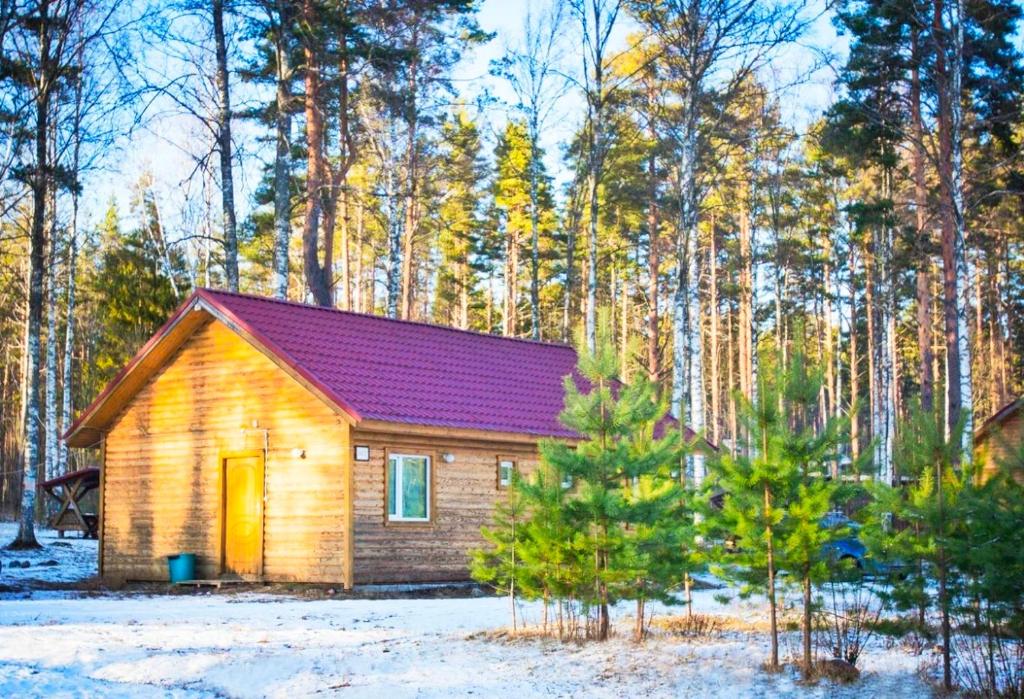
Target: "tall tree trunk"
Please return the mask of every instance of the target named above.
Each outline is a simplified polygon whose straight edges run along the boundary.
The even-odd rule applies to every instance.
[[[530,139],[530,214],[531,236],[531,274],[530,285],[531,321],[531,337],[535,340],[541,340],[539,285],[539,183],[538,169],[539,165],[539,151],[538,147],[539,131],[538,116],[536,110],[531,110]]]
[[[857,323],[857,295],[856,274],[857,266],[855,245],[850,245],[850,318],[849,322],[850,328],[849,346],[850,362],[850,405],[849,409],[851,458],[855,463],[860,453],[860,421],[859,417],[860,409],[859,401],[860,377]]]
[[[620,343],[619,351],[620,355],[620,379],[624,382],[629,382],[628,365],[629,325],[629,288],[628,281],[623,270],[620,288],[620,304],[621,310],[619,319],[620,329],[620,333],[619,337]]]
[[[970,339],[968,327],[969,291],[969,272],[965,242],[966,235],[962,143],[962,106],[961,102],[964,43],[964,0],[953,0],[955,9],[953,40],[952,78],[949,101],[950,111],[951,164],[950,169],[951,208],[953,213],[954,243],[953,247],[956,287],[956,300],[957,338],[959,369],[959,418],[962,422],[961,441],[961,458],[964,463],[970,463],[973,459],[973,393]]]
[[[274,226],[275,230],[274,263],[274,295],[281,299],[287,298],[289,273],[289,245],[291,233],[291,111],[292,107],[290,54],[291,40],[291,4],[286,0],[277,0],[276,9],[279,26],[275,37],[276,93],[274,183]]]
[[[518,289],[519,245],[520,247],[518,229],[514,228],[506,234],[505,296],[504,301],[503,326],[503,335],[511,337],[518,334]]]
[[[386,283],[386,305],[387,315],[392,318],[398,318],[401,289],[402,227],[396,168],[393,157],[389,154],[385,157],[383,177],[385,184],[385,197],[388,244],[388,251],[385,261]],[[394,120],[390,120],[390,143],[395,143],[397,137]]]
[[[366,312],[364,303],[363,284],[364,271],[363,266],[364,222],[364,206],[361,192],[357,192],[356,234],[354,247],[355,253],[354,272],[354,286],[353,309],[358,312]]]
[[[596,347],[598,268],[597,261],[599,248],[598,241],[598,222],[597,218],[599,213],[598,192],[599,166],[591,163],[591,172],[588,182],[588,203],[589,217],[588,240],[589,253],[588,258],[587,297],[585,322],[588,348],[593,352]]]
[[[569,197],[569,220],[567,228],[565,283],[563,301],[562,336],[562,340],[567,342],[571,339],[572,325],[573,296],[575,289],[575,255],[578,236],[578,229],[581,216],[580,207],[573,192]]]
[[[865,246],[864,257],[865,285],[865,315],[867,328],[865,353],[867,360],[868,388],[869,436],[873,441],[877,436],[878,417],[877,380],[877,312],[875,300],[874,264],[873,247],[870,243]]]
[[[76,285],[77,255],[78,251],[77,229],[79,208],[79,187],[75,186],[71,188],[71,209],[70,228],[68,235],[67,288],[65,335],[63,363],[62,396],[60,430],[67,430],[71,423],[73,407],[73,355],[75,339]],[[72,153],[71,173],[77,186],[80,175],[80,161],[82,132],[83,81],[80,77],[74,83],[74,108],[72,122]],[[58,451],[56,471],[58,475],[68,471],[69,460],[68,447],[64,439],[60,438],[57,447]],[[77,66],[80,75],[84,74],[83,44],[79,43],[77,55]]]
[[[946,431],[949,436],[961,417],[962,397],[962,386],[959,329],[959,306],[957,228],[953,188],[953,102],[959,103],[959,91],[954,92],[953,82],[959,83],[959,77],[952,76],[946,62],[947,48],[941,39],[946,33],[944,22],[945,0],[936,0],[933,10],[933,30],[935,45],[935,67],[938,101],[938,138],[939,144],[938,173],[942,197],[941,214],[941,245],[943,268],[943,313],[945,328],[946,376]]]
[[[349,196],[347,183],[343,180],[340,196],[341,214],[341,241],[340,246],[341,258],[340,267],[341,265],[340,284],[341,288],[340,307],[344,310],[351,310],[351,288],[350,231]]]
[[[45,233],[46,211],[50,181],[49,135],[50,100],[55,70],[54,59],[51,55],[50,12],[50,0],[40,0],[38,5],[39,33],[39,64],[36,87],[34,136],[35,164],[31,185],[33,204],[30,234],[29,277],[29,289],[27,305],[23,383],[25,387],[23,422],[24,436],[23,443],[24,457],[18,534],[11,546],[17,548],[38,548],[34,529],[36,482],[39,467],[40,387],[41,329],[42,324],[46,237]]]
[[[716,226],[712,218],[709,243],[709,262],[710,282],[709,287],[710,297],[709,302],[710,328],[709,347],[711,366],[711,436],[713,443],[717,445],[720,440],[720,416],[721,405],[720,398],[720,350],[719,345],[720,325],[718,291]]]
[[[921,106],[921,92],[920,69],[921,55],[918,32],[914,27],[911,36],[911,73],[910,102],[913,140],[912,147],[912,170],[914,185],[914,199],[916,234],[916,256],[918,268],[916,274],[917,333],[919,361],[921,408],[930,413],[934,406],[934,378],[932,372],[932,334],[930,270],[930,236],[927,219],[927,183],[925,173],[925,161],[926,157]]]
[[[736,386],[735,368],[737,364],[735,359],[737,343],[735,339],[738,333],[733,329],[732,305],[727,302],[725,308],[725,324],[727,332],[726,362],[727,368],[727,385],[730,389],[727,393],[727,402],[730,449],[730,455],[735,456],[737,452],[737,435],[738,431],[736,403],[734,386]]]
[[[747,205],[747,199],[749,192],[747,185],[742,184],[743,192],[740,196],[739,225],[739,243],[740,265],[738,322],[739,381],[740,392],[748,400],[752,399],[754,390],[753,383],[753,257],[750,214]]]
[[[648,159],[648,202],[647,207],[648,253],[647,257],[648,277],[647,299],[648,303],[647,326],[647,351],[648,373],[651,381],[658,385],[661,379],[659,336],[659,292],[660,258],[659,224],[657,194],[657,177],[656,158],[653,148]],[[648,135],[654,137],[653,122]]]
[[[47,480],[57,475],[58,459],[57,386],[58,361],[57,356],[57,298],[58,294],[56,269],[59,253],[57,240],[58,236],[56,216],[56,198],[51,188],[49,251],[49,264],[47,270],[47,332],[45,356],[46,373],[45,384],[45,436],[44,472]]]
[[[305,73],[305,106],[307,153],[306,194],[306,207],[303,231],[303,266],[307,285],[315,303],[321,306],[332,306],[332,300],[327,275],[320,261],[319,248],[319,236],[325,169],[323,153],[324,143],[323,108],[322,104],[319,49],[313,28],[318,27],[318,13],[312,0],[304,0],[302,10],[307,36],[304,43]]]
[[[409,67],[409,77],[407,87],[409,94],[409,101],[407,123],[407,157],[405,191],[405,214],[402,257],[402,285],[401,318],[411,319],[414,290],[413,257],[417,220],[416,206],[418,181],[418,150],[416,141],[418,127],[417,86],[418,59],[413,58]],[[418,20],[414,19],[410,49],[415,56],[419,45],[419,29]]]
[[[216,67],[216,83],[218,94],[218,133],[217,138],[220,161],[221,188],[224,234],[225,262],[225,270],[228,286],[231,291],[238,291],[239,284],[238,252],[232,159],[230,90],[224,22],[224,0],[212,0],[211,8],[215,41]]]
[[[677,246],[680,250],[678,264],[686,269],[676,290],[676,320],[683,325],[676,330],[675,367],[673,406],[677,419],[684,420],[687,416],[684,412],[684,400],[689,409],[688,416],[692,430],[701,433],[705,428],[703,358],[700,321],[701,316],[699,287],[700,261],[698,217],[699,205],[696,176],[697,156],[697,111],[696,97],[690,94],[683,119],[683,133],[680,144],[679,182],[681,203]],[[702,482],[705,474],[703,454],[697,453],[692,458],[694,483],[699,486]]]
[[[67,430],[71,424],[73,408],[73,352],[75,340],[76,284],[77,250],[77,220],[78,200],[77,193],[72,192],[72,220],[69,238],[67,289],[67,300],[63,368],[61,422],[61,430]],[[61,438],[58,445],[58,455],[57,472],[59,476],[68,470],[68,446]]]
[[[832,306],[833,284],[833,251],[831,231],[825,231],[823,238],[823,292],[821,296],[822,314],[820,335],[822,339],[823,350],[821,354],[825,367],[825,379],[823,389],[827,394],[827,400],[821,415],[822,425],[827,419],[827,415],[832,414],[838,399],[836,391],[836,379],[834,371],[833,352],[833,328],[832,324],[833,312]]]

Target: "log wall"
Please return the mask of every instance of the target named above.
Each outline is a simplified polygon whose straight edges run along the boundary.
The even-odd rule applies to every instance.
[[[998,424],[993,426],[976,445],[976,458],[980,467],[980,477],[985,479],[996,473],[1001,468],[1010,468],[1018,480],[1024,481],[1024,410],[1019,409]]]
[[[508,493],[497,486],[497,461],[499,456],[515,458],[519,471],[527,474],[539,463],[535,444],[508,443],[450,437],[443,434],[415,436],[408,431],[371,432],[354,428],[352,444],[370,446],[370,461],[353,461],[355,484],[354,517],[354,580],[356,584],[468,580],[468,551],[483,544],[480,529],[491,522],[495,502]],[[386,517],[385,476],[388,451],[406,454],[426,454],[432,457],[431,521],[427,523],[387,522]],[[440,457],[446,451],[454,456],[452,463],[445,463]]]
[[[115,579],[167,580],[166,555],[181,552],[198,553],[198,576],[215,577],[222,572],[222,457],[230,452],[263,449],[266,440],[263,576],[265,580],[351,583],[349,506],[347,496],[350,491],[350,426],[336,411],[317,398],[243,338],[217,321],[211,321],[195,332],[115,419],[105,437],[102,551],[102,575]]]

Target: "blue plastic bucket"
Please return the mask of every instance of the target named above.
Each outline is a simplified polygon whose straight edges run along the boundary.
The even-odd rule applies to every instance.
[[[181,553],[167,556],[169,573],[169,581],[171,584],[182,581],[195,579],[195,554],[189,553]]]

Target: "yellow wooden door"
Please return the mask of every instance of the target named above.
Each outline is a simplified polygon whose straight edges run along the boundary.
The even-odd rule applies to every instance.
[[[224,509],[224,568],[226,573],[233,573],[246,578],[258,578],[262,573],[263,486],[264,480],[262,456],[249,455],[225,458],[224,463],[225,486]]]

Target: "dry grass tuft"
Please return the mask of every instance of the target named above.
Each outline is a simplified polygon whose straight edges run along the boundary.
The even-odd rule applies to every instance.
[[[722,617],[705,614],[689,614],[676,616],[658,617],[651,621],[651,627],[672,635],[687,638],[710,638],[718,635],[725,629],[725,623]]]

